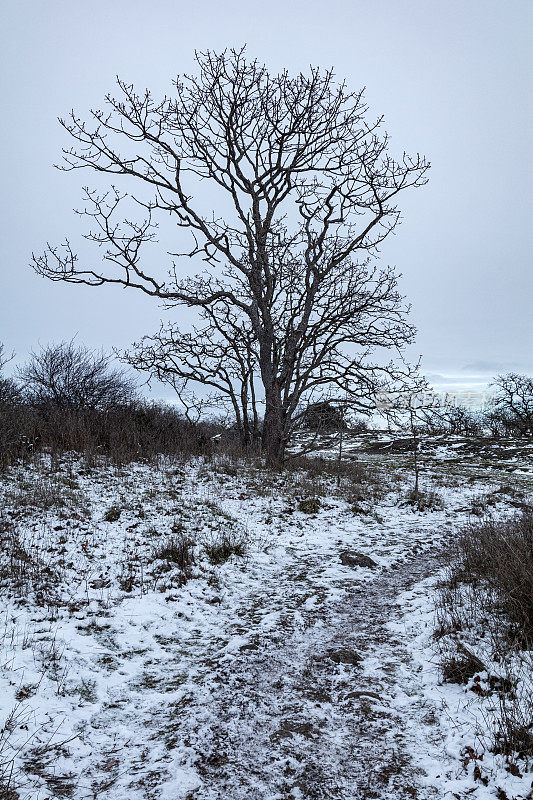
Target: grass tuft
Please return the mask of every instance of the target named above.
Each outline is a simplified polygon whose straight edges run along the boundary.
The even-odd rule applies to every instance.
[[[122,512],[122,508],[115,504],[106,510],[104,516],[104,520],[111,523],[118,521],[120,517]]]
[[[153,560],[161,560],[176,566],[184,573],[189,573],[190,569],[194,562],[194,543],[189,538],[183,535],[173,535],[164,542],[154,549],[153,556]]]
[[[205,551],[210,562],[214,565],[225,563],[233,556],[243,557],[247,548],[244,539],[238,538],[230,532],[223,532],[218,540],[205,545]]]

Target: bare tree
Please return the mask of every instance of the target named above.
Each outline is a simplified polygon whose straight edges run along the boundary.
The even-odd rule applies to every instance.
[[[439,435],[446,434],[470,436],[477,436],[483,433],[483,417],[482,412],[467,408],[464,404],[457,404],[452,397],[439,398],[435,394],[434,402],[421,410],[420,420],[425,430],[430,434]]]
[[[199,75],[177,78],[173,95],[156,101],[148,90],[140,94],[119,79],[120,97],[106,96],[107,111],[93,110],[87,122],[74,113],[60,122],[77,144],[64,151],[64,170],[87,168],[122,180],[122,191],[113,186],[106,194],[85,188],[85,213],[94,223],[86,237],[104,248],[106,268],[82,267],[68,240],[60,247],[49,245],[43,255],[33,255],[33,267],[48,278],[92,285],[113,284],[132,287],[161,300],[168,310],[182,305],[199,310],[202,323],[193,340],[173,326],[166,337],[147,342],[148,354],[139,354],[141,367],[151,364],[159,346],[177,368],[176,379],[214,385],[245,418],[254,419],[255,380],[265,406],[261,440],[269,463],[280,462],[302,403],[334,389],[348,392],[366,408],[376,384],[382,385],[386,372],[370,360],[374,351],[399,350],[414,337],[393,268],[378,269],[373,261],[379,247],[401,220],[396,197],[406,188],[425,184],[428,164],[421,156],[392,159],[386,134],[381,134],[381,118],[369,122],[363,95],[336,83],[332,72],[313,68],[308,75],[271,74],[256,61],[246,62],[243,51],[197,54]],[[158,219],[170,218],[191,239],[172,249],[168,277],[159,277],[143,257],[147,246],[155,241]],[[206,197],[201,194],[206,183],[218,196],[226,215],[205,213]],[[180,255],[202,264],[202,272],[186,279],[177,274]],[[232,390],[220,367],[227,357],[230,364]],[[132,207],[144,211],[142,219],[132,217]]]
[[[14,355],[6,355],[4,343],[0,342],[0,405],[12,404],[19,399],[19,391],[15,381],[2,375],[3,369],[14,357]]]
[[[183,333],[175,326],[162,327],[156,335],[144,338],[140,343],[134,345],[130,353],[124,353],[125,360],[138,370],[143,370],[174,389],[188,416],[192,408],[196,417],[199,409],[219,412],[228,409],[235,420],[242,445],[248,447],[260,439],[260,413],[256,382],[258,370],[258,360],[252,332],[230,305],[220,303],[215,308],[209,307],[201,310],[205,325],[194,327],[192,332]],[[200,398],[191,392],[191,386],[201,384],[208,392]]]
[[[533,377],[515,373],[510,373],[496,377],[492,384],[497,390],[488,410],[488,416],[492,418],[493,428],[500,424],[503,430],[515,435],[524,436],[533,436]]]
[[[64,409],[102,411],[130,402],[135,397],[135,389],[133,383],[123,370],[113,367],[109,356],[101,352],[95,353],[83,346],[76,346],[72,341],[42,347],[40,351],[32,353],[30,361],[19,372],[19,378],[25,390],[26,396],[34,406],[49,405]]]

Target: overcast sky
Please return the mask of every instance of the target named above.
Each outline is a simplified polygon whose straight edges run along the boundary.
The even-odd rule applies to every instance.
[[[533,2],[529,0],[313,0],[231,1],[111,0],[4,0],[0,27],[2,68],[2,259],[0,269],[0,338],[22,363],[28,351],[42,343],[72,338],[98,348],[123,347],[157,328],[161,313],[153,301],[126,290],[61,285],[36,276],[28,265],[32,250],[41,251],[46,241],[58,242],[78,228],[71,209],[78,205],[86,173],[63,174],[53,169],[65,140],[56,118],[74,108],[83,115],[89,107],[101,107],[104,94],[114,88],[115,75],[160,94],[171,91],[171,81],[178,73],[193,70],[194,50],[247,46],[248,55],[264,61],[272,72],[287,68],[294,73],[314,65],[329,67],[354,90],[366,85],[366,98],[374,114],[384,114],[394,151],[422,152],[432,163],[429,185],[402,198],[404,221],[382,255],[403,273],[402,289],[412,304],[412,318],[419,330],[415,353],[422,353],[424,370],[441,386],[473,385],[500,371],[516,370],[533,373],[532,334],[532,167],[531,138],[532,106]]]

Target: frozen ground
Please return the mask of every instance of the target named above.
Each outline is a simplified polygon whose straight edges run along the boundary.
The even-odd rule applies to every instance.
[[[467,436],[446,434],[438,435],[421,434],[419,447],[421,455],[422,469],[431,473],[455,475],[463,479],[478,479],[484,483],[487,479],[492,481],[512,475],[514,486],[524,480],[526,488],[530,488],[533,477],[533,441],[529,439],[514,439]],[[341,442],[342,456],[344,460],[375,461],[379,456],[379,463],[394,468],[403,467],[409,460],[409,454],[412,449],[412,438],[407,435],[393,434],[386,431],[369,431],[361,434],[343,434]],[[334,458],[339,454],[339,434],[310,434],[301,434],[294,447],[295,451],[312,445],[314,454]]]
[[[49,470],[43,464],[13,469],[2,483],[0,530],[3,537],[0,702],[5,723],[0,744],[0,762],[13,771],[7,800],[61,797],[113,800],[241,800],[435,798],[526,798],[531,787],[530,776],[511,776],[496,757],[485,756],[486,786],[473,778],[474,761],[465,765],[464,747],[480,748],[475,736],[476,710],[459,687],[442,686],[433,656],[431,588],[440,567],[442,547],[468,516],[481,494],[498,488],[501,475],[484,478],[483,486],[440,472],[437,498],[444,506],[422,514],[403,503],[407,462],[393,475],[389,464],[364,491],[372,502],[320,478],[272,476],[260,469],[219,462],[87,468],[72,458]],[[189,539],[194,557],[190,579],[183,585],[183,571],[155,551],[170,538],[177,542]],[[491,504],[497,513],[509,513],[507,494],[496,494]],[[376,563],[357,566],[363,555]],[[319,499],[319,507],[303,503],[309,499]]]

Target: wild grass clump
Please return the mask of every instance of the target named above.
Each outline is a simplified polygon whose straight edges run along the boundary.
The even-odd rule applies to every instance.
[[[435,511],[440,510],[445,506],[443,498],[439,492],[433,489],[423,490],[416,490],[412,489],[408,494],[406,499],[406,503],[422,513],[430,511]]]
[[[498,729],[495,734],[494,751],[510,758],[515,755],[528,761],[533,759],[533,688],[530,682],[520,686],[517,693],[510,693],[500,692],[499,697],[499,706],[497,714],[499,721]]]
[[[112,523],[118,521],[121,515],[122,511],[122,507],[116,504],[111,505],[106,511],[104,515],[104,521]]]
[[[448,658],[441,658],[441,668],[443,680],[448,683],[465,684],[484,668],[475,655],[466,650],[461,652],[453,652],[449,653]]]
[[[18,790],[17,770],[15,764],[17,755],[20,747],[20,743],[17,738],[17,732],[27,726],[31,716],[31,711],[18,702],[8,715],[0,731],[0,800],[20,800],[21,796]]]
[[[244,539],[229,531],[225,531],[220,534],[220,537],[213,541],[206,544],[204,548],[209,561],[214,565],[219,565],[226,562],[233,556],[244,556],[246,549],[246,544]]]
[[[46,511],[54,509],[61,509],[67,507],[83,508],[87,501],[82,492],[67,485],[61,481],[49,479],[44,476],[37,479],[31,480],[24,479],[5,488],[2,494],[2,499],[5,506],[11,505],[16,508],[25,507]]]
[[[45,558],[45,554],[36,541],[29,537],[24,538],[14,525],[4,526],[3,523],[0,527],[0,586],[22,598],[26,597],[30,591],[35,592],[35,602],[43,602],[54,594],[54,588],[58,585],[60,576],[49,562],[50,558]]]
[[[322,497],[335,496],[343,499],[351,505],[357,513],[368,513],[390,490],[389,483],[380,471],[355,461],[341,461],[319,457],[300,456],[288,460],[284,469],[283,476],[288,487],[298,499],[305,496],[318,499]]]
[[[301,499],[298,504],[298,510],[306,514],[315,514],[319,512],[321,505],[319,498],[313,497]]]
[[[178,567],[184,574],[188,575],[194,562],[194,542],[184,535],[175,535],[170,537],[153,550],[153,560],[159,560]]]
[[[459,533],[448,574],[439,587],[437,609],[438,627],[434,634],[439,643],[442,676],[445,681],[464,684],[481,697],[494,695],[482,734],[491,738],[493,751],[507,757],[533,759],[533,513],[528,511],[504,521],[490,518],[472,522]]]
[[[369,470],[357,461],[348,461],[344,460],[339,462],[338,459],[332,458],[328,459],[320,456],[297,456],[287,460],[284,466],[285,473],[301,472],[305,472],[308,478],[336,478],[341,479],[352,484],[356,483],[360,483],[368,479],[369,474]]]
[[[529,638],[533,639],[533,512],[527,512],[516,516],[505,522],[490,519],[478,524],[472,524],[461,532],[458,541],[459,557],[463,575],[467,577],[470,583],[475,580],[482,581],[492,594],[494,603],[500,607],[510,621]]]

